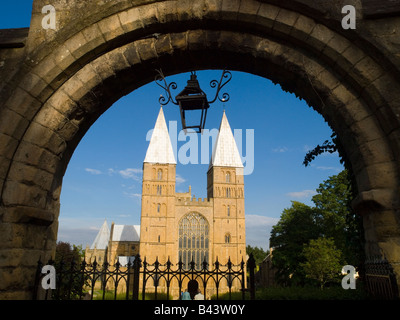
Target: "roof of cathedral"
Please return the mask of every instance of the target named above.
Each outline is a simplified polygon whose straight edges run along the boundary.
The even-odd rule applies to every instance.
[[[90,248],[91,249],[99,249],[103,250],[107,248],[110,235],[110,231],[108,227],[107,221],[105,220],[96,237]]]
[[[243,168],[243,164],[231,129],[228,120],[224,111],[215,145],[209,167],[210,168],[213,166],[223,166],[228,167]]]
[[[158,116],[147,151],[146,156],[144,162],[149,163],[176,164],[176,162],[171,142],[162,107],[161,106]]]
[[[140,226],[138,225],[114,225],[114,227],[111,241],[139,241],[140,239]]]

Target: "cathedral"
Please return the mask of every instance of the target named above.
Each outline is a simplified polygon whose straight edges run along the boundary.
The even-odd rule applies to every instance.
[[[225,113],[224,111],[207,173],[207,198],[195,198],[191,191],[180,193],[176,192],[176,162],[162,107],[159,112],[143,164],[141,219],[141,226],[122,226],[113,224],[110,232],[105,222],[92,246],[85,251],[87,261],[95,257],[99,262],[99,255],[111,262],[118,258],[120,263],[139,252],[141,257],[152,263],[157,259],[161,263],[165,263],[168,259],[175,264],[181,259],[185,268],[189,268],[189,263],[193,260],[196,264],[196,269],[201,269],[203,260],[211,264],[217,260],[225,265],[230,257],[232,264],[239,264],[242,260],[246,261],[245,214],[243,163]]]

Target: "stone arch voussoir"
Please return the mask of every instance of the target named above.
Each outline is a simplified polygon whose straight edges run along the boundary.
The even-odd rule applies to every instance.
[[[197,69],[225,68],[248,72],[268,78],[307,101],[316,111],[320,112],[339,136],[356,177],[360,194],[354,207],[366,216],[367,235],[387,251],[392,261],[400,261],[392,250],[387,248],[389,242],[394,243],[400,239],[398,209],[400,140],[399,135],[399,118],[400,84],[371,49],[350,38],[331,24],[325,24],[308,12],[259,1],[203,1],[198,2],[180,1],[161,1],[132,6],[123,2],[112,7],[107,15],[92,15],[76,24],[63,25],[62,29],[36,48],[30,48],[29,57],[14,78],[15,86],[0,109],[0,140],[6,146],[0,157],[1,222],[6,234],[16,234],[18,227],[33,225],[42,232],[32,250],[32,256],[40,255],[49,256],[55,243],[62,179],[70,158],[81,138],[101,114],[122,96],[153,80],[156,68],[162,68],[166,75]],[[4,246],[9,249],[25,247],[9,237]],[[7,268],[30,265],[20,259],[12,262]],[[388,240],[383,235],[389,228],[393,237]],[[380,220],[370,212],[379,212]],[[392,225],[397,220],[397,228]]]

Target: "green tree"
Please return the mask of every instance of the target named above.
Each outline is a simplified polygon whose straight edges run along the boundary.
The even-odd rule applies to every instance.
[[[82,293],[82,289],[87,282],[88,276],[80,272],[79,272],[84,254],[81,246],[76,246],[66,242],[58,242],[56,246],[55,263],[56,271],[59,277],[59,281],[57,284],[58,288],[54,293],[58,293],[58,296],[53,298],[64,299],[78,299]]]
[[[67,242],[63,242],[59,241],[61,242],[57,242],[56,247],[55,262],[58,263],[62,260],[65,264],[69,264],[73,261],[78,264],[82,261],[81,260],[84,255],[84,251],[83,251],[81,246],[76,246],[71,244]]]
[[[305,262],[300,264],[304,271],[307,278],[313,279],[318,281],[321,289],[328,283],[338,279],[338,276],[342,268],[341,251],[337,249],[332,238],[325,238],[321,237],[319,238],[310,240],[309,244],[305,245],[302,253],[305,259]]]
[[[350,181],[347,170],[344,170],[338,174],[330,177],[318,186],[317,193],[312,199],[318,212],[318,223],[321,227],[321,233],[328,238],[333,238],[337,248],[341,250],[348,262],[358,265],[361,259],[363,250],[363,244],[362,218],[354,212],[351,206],[353,195]]]
[[[267,255],[267,254],[263,249],[256,246],[257,247],[253,247],[249,245],[246,246],[246,251],[247,255],[253,254],[253,256],[255,260],[257,266],[264,260]]]
[[[270,244],[274,249],[273,265],[277,268],[280,280],[287,284],[305,284],[306,280],[304,269],[299,267],[299,263],[304,263],[305,258],[302,253],[303,245],[308,244],[310,240],[322,237],[334,239],[335,246],[340,250],[345,262],[358,267],[363,257],[363,234],[361,217],[355,214],[350,205],[353,198],[353,195],[347,172],[346,169],[337,175],[331,176],[318,186],[317,193],[312,199],[316,206],[312,207],[293,201],[291,207],[283,211],[279,222],[272,228]]]
[[[273,257],[273,266],[277,269],[278,281],[284,284],[303,284],[305,276],[302,269],[299,265],[304,259],[302,255],[303,245],[309,242],[310,239],[317,239],[320,235],[320,229],[316,223],[316,218],[317,214],[315,209],[300,202],[292,201],[292,206],[284,210],[278,223],[272,228],[270,240],[270,246],[274,248]]]

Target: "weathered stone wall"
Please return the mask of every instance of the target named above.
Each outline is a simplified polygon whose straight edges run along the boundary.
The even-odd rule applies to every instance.
[[[60,194],[62,179],[72,153],[88,129],[104,111],[122,96],[154,79],[154,69],[161,67],[166,75],[202,68],[225,68],[244,71],[266,77],[280,84],[283,89],[296,93],[322,114],[332,128],[337,132],[356,177],[359,195],[355,203],[356,210],[364,216],[368,255],[383,252],[394,267],[400,280],[400,219],[399,215],[400,115],[400,18],[363,19],[362,1],[273,0],[129,1],[52,1],[57,13],[56,30],[43,30],[42,25],[44,0],[35,0],[29,34],[24,48],[0,49],[0,183],[0,298],[30,299],[36,263],[39,258],[48,259],[54,250],[57,235]],[[341,26],[343,4],[353,4],[357,10],[357,29],[345,31]]]

